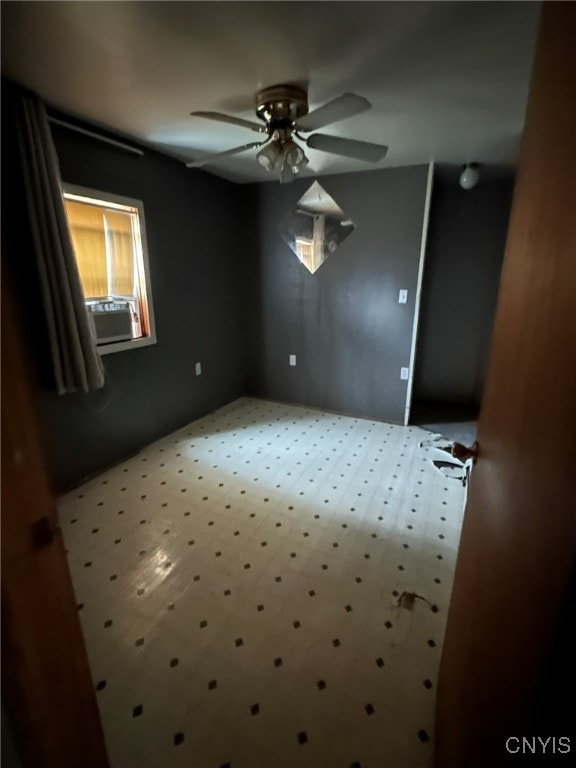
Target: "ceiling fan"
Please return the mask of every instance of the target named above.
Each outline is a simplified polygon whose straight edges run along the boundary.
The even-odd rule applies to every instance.
[[[318,133],[314,133],[306,138],[301,135],[363,112],[371,108],[369,101],[363,97],[350,93],[344,94],[312,112],[308,111],[308,100],[306,90],[294,85],[276,85],[258,92],[256,96],[256,114],[263,124],[250,121],[217,112],[195,111],[192,115],[245,128],[266,135],[265,140],[252,142],[187,163],[187,167],[194,168],[209,164],[222,158],[260,147],[257,157],[259,164],[269,172],[277,174],[281,182],[289,181],[309,163],[302,147],[295,139],[310,148],[349,158],[371,162],[376,162],[384,157],[387,151],[387,146]]]

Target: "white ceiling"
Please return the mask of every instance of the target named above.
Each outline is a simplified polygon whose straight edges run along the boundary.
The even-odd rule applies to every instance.
[[[307,149],[310,163],[306,176],[435,162],[460,164],[471,160],[489,165],[514,165],[523,121],[540,7],[538,2],[2,2],[2,73],[39,93],[49,104],[68,113],[142,141],[186,161],[253,141],[256,133],[190,116],[192,110],[219,111],[252,120],[255,91],[281,82],[307,85],[311,110],[348,91],[369,99],[373,110],[321,130],[326,133],[389,145],[388,156],[374,166]],[[256,150],[209,165],[207,170],[236,181],[260,181],[270,178],[254,159]]]

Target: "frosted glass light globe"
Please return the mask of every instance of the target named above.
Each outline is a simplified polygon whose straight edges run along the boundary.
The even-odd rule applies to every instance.
[[[478,183],[479,179],[479,174],[478,170],[474,166],[474,164],[467,164],[460,177],[459,182],[461,187],[466,190],[472,189]]]

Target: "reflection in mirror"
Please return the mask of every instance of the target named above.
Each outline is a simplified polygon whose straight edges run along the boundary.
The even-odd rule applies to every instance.
[[[313,274],[355,228],[355,224],[347,218],[343,211],[318,182],[314,182],[279,226],[279,233],[305,267]]]

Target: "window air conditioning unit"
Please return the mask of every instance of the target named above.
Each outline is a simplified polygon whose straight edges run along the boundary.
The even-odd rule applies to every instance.
[[[107,298],[87,301],[86,304],[96,340],[98,345],[130,340],[140,336],[138,314],[136,310],[136,300],[122,298],[108,297]]]

